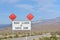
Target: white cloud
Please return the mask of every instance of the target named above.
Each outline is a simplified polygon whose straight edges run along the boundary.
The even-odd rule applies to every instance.
[[[33,8],[35,8],[31,5],[23,4],[19,4],[21,5],[16,5],[16,7],[26,9],[26,10],[30,10],[34,11]]]
[[[53,4],[57,1],[55,0],[32,0],[38,3],[37,6],[38,4],[37,8],[37,12],[41,12],[50,13],[56,13],[56,14],[60,12],[55,9],[59,7],[60,7],[60,6],[59,6],[55,4]]]
[[[8,4],[19,2],[21,0],[1,0],[2,3],[10,3]]]
[[[59,12],[54,9],[59,7],[53,3],[57,2],[55,1],[57,0],[31,0],[29,1],[33,1],[37,3],[37,8],[36,6],[37,11],[36,9],[35,11],[35,6],[30,5],[26,4],[18,4],[20,5],[16,4],[15,7],[22,8],[28,10],[30,10],[36,12],[44,12],[49,13],[47,12],[51,13],[50,12],[54,13],[52,12],[57,13]],[[2,0],[2,2],[11,3],[9,4],[20,2],[22,0]]]

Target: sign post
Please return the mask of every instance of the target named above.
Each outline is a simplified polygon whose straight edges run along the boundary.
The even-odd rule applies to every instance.
[[[9,17],[12,21],[12,32],[13,34],[13,30],[30,30],[30,36],[31,34],[31,25],[32,19],[35,17],[30,13],[26,16],[28,20],[29,21],[13,21],[16,19],[16,15],[12,13]],[[26,34],[26,40],[28,40],[27,33]]]
[[[12,22],[16,19],[16,15],[13,13],[8,17],[10,18]],[[12,32],[12,36],[14,32],[13,33],[13,29],[11,32]]]
[[[31,30],[31,22],[29,21],[13,21],[12,24],[12,30]]]
[[[35,17],[31,14],[33,13],[29,13],[27,16],[27,19],[31,22],[33,21],[31,20]],[[32,28],[30,31],[30,37],[31,35],[31,34],[32,30],[31,32]],[[28,40],[27,37],[26,35],[26,40]]]

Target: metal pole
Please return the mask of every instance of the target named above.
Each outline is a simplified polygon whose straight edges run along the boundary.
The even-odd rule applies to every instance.
[[[32,31],[32,20],[31,22],[31,26],[30,35],[30,39],[31,37],[32,33],[31,35]]]
[[[26,40],[28,40],[28,35],[27,37],[28,34],[26,32]],[[31,39],[31,32],[32,28],[30,31],[29,37],[30,36]]]
[[[12,40],[13,40],[14,37],[13,36],[14,30],[12,29],[11,33],[12,31]],[[13,24],[13,20],[12,23]],[[13,27],[13,25],[11,26]]]
[[[26,40],[28,40],[27,33],[26,34]]]

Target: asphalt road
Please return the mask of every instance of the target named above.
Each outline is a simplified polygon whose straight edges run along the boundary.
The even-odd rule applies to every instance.
[[[27,37],[15,38],[9,39],[12,40],[31,40],[36,39],[34,40],[39,40],[39,36],[40,38],[46,35],[38,35],[36,36],[31,36]],[[46,36],[49,37],[51,35]],[[59,39],[57,40],[60,40],[60,36]]]
[[[41,37],[41,35],[37,36],[31,36],[27,37],[15,38],[10,39],[12,40],[31,40],[35,39],[38,40],[39,37]]]

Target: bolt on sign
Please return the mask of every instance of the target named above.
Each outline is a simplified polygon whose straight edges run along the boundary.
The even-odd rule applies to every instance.
[[[31,30],[31,21],[12,21],[12,30]]]

